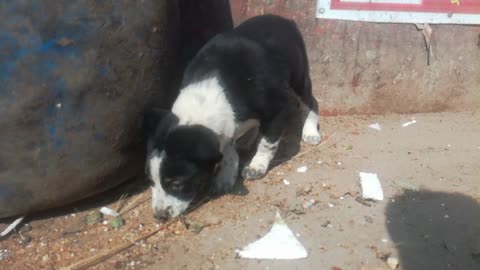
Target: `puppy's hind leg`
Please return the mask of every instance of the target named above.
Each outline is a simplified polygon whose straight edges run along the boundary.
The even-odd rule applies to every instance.
[[[311,82],[309,76],[307,76],[306,79],[304,92],[302,93],[301,98],[306,108],[306,115],[302,131],[302,139],[306,144],[316,145],[320,143],[321,139],[319,130],[318,115],[318,106],[317,102],[315,98],[312,94],[311,86]]]
[[[224,149],[223,156],[222,160],[219,165],[219,170],[216,175],[214,179],[213,188],[212,192],[216,194],[222,194],[226,193],[231,192],[233,188],[238,177],[239,156],[234,146],[235,145],[227,144]]]

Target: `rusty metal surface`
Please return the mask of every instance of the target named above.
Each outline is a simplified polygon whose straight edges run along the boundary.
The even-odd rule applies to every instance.
[[[433,26],[432,47],[434,55],[429,66],[427,64],[427,54],[423,36],[414,25],[386,24],[325,20],[315,19],[316,1],[306,0],[231,0],[232,11],[235,25],[249,17],[266,13],[278,14],[295,20],[303,33],[309,54],[314,92],[319,102],[321,114],[325,115],[346,114],[372,114],[428,112],[474,110],[480,106],[480,26],[461,26],[445,25]]]

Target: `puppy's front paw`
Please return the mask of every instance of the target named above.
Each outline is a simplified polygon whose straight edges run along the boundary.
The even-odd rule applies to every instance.
[[[244,179],[253,180],[263,178],[266,174],[267,168],[259,166],[255,166],[249,165],[250,166],[246,166],[242,171],[242,177],[246,178]]]
[[[318,132],[314,132],[316,133],[311,133],[303,134],[302,136],[302,140],[306,143],[312,145],[318,145],[320,143],[321,139],[320,134],[319,136]]]
[[[211,193],[215,194],[213,195],[218,195],[230,193],[234,188],[235,184],[235,183],[234,179],[233,181],[224,181],[216,182],[213,186],[211,190]]]

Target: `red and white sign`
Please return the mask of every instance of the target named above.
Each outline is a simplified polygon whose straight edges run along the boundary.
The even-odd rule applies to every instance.
[[[480,24],[480,0],[318,0],[317,5],[317,18],[350,20],[357,21],[387,22],[398,23],[420,23],[443,24]]]

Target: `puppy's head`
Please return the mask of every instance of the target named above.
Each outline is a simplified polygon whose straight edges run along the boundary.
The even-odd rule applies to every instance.
[[[147,172],[152,181],[152,206],[155,218],[164,220],[178,216],[186,210],[199,190],[213,178],[216,166],[222,157],[218,138],[214,132],[207,128],[199,125],[185,126],[170,126],[165,127],[168,131],[161,137],[154,137],[154,141],[150,143],[149,157],[147,161]]]

